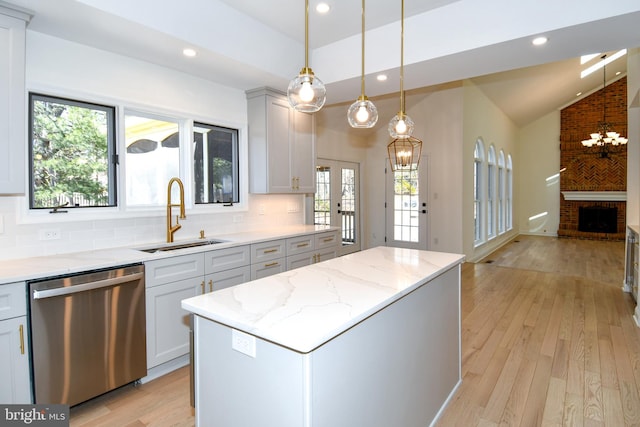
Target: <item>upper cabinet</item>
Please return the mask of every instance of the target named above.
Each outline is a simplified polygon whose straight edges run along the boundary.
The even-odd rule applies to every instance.
[[[314,115],[297,112],[291,108],[284,94],[267,88],[247,91],[249,131],[248,139],[249,147],[249,189],[251,193],[315,193],[315,156]]]
[[[25,35],[26,23],[31,17],[26,13],[0,5],[0,194],[25,194],[25,154],[26,150],[25,119]]]

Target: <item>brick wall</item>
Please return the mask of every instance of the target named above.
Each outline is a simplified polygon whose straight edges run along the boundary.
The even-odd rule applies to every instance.
[[[594,147],[588,149],[581,144],[582,140],[590,138],[589,134],[598,130],[598,122],[603,121],[603,89],[561,110],[560,163],[561,170],[565,169],[560,175],[560,191],[626,191],[626,171],[627,157],[626,146],[618,153],[611,154],[607,157],[600,157],[597,153],[598,149]],[[601,240],[624,240],[626,221],[626,202],[565,201],[561,193],[560,208],[560,219],[558,236],[563,237],[585,238]],[[627,91],[626,76],[605,87],[605,95],[606,121],[611,123],[613,130],[627,137]],[[578,231],[578,212],[580,206],[595,206],[618,207],[618,224],[616,233],[592,233]]]

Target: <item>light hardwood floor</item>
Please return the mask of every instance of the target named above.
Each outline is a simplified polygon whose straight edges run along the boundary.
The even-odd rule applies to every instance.
[[[635,325],[632,316],[635,303],[630,295],[621,291],[624,263],[624,243],[522,236],[477,264],[464,263],[462,277],[462,330],[463,382],[436,426],[586,426],[640,426],[640,329]],[[195,420],[189,404],[189,373],[185,368],[147,384],[125,387],[73,408],[71,412],[71,426],[192,426]]]

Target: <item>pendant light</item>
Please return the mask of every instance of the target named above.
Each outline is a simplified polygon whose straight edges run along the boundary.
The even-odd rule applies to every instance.
[[[305,64],[298,76],[291,81],[288,87],[287,94],[289,103],[296,111],[311,113],[319,111],[326,101],[326,89],[322,81],[314,75],[313,71],[308,65],[308,31],[309,9],[309,0],[305,0]]]
[[[388,128],[390,136],[395,139],[389,144],[387,148],[392,170],[396,171],[403,170],[401,171],[417,170],[421,154],[422,145],[422,141],[412,136],[414,128],[414,122],[409,116],[405,114],[405,101],[403,81],[404,79],[403,60],[404,52],[404,0],[401,0],[401,54],[400,77],[400,110],[396,116],[389,122]]]
[[[376,106],[368,98],[365,94],[365,0],[362,0],[362,40],[361,73],[361,94],[353,104],[349,107],[347,116],[350,126],[354,128],[372,128],[377,122],[378,118],[378,114]]]

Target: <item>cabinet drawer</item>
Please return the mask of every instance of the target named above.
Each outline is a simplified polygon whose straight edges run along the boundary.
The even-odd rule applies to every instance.
[[[268,276],[286,271],[286,262],[284,258],[278,258],[280,259],[271,260],[251,265],[251,280],[263,278]]]
[[[229,248],[206,252],[204,255],[205,269],[205,274],[209,274],[226,270],[250,265],[251,261],[250,257],[251,253],[249,245],[235,247]]]
[[[286,246],[287,256],[289,256],[306,252],[313,250],[315,241],[314,235],[311,234],[287,239],[286,242]]]
[[[204,254],[199,253],[195,254],[185,255],[158,260],[150,261],[145,263],[145,279],[147,288],[157,286],[163,284],[200,276],[204,276]]]
[[[275,240],[260,243],[252,244],[251,247],[251,263],[259,263],[284,257],[285,255],[285,239]]]
[[[308,253],[301,253],[290,256],[287,257],[287,270],[291,270],[312,264],[315,260],[316,255],[313,251]]]
[[[251,266],[245,266],[216,273],[206,277],[207,285],[207,290],[211,291],[216,291],[247,282],[251,280]]]
[[[339,232],[337,229],[336,231],[321,233],[315,235],[315,249],[317,250],[333,246],[338,245],[339,241]]]
[[[26,286],[25,282],[11,283],[13,284],[0,285],[0,320],[2,320],[16,317],[26,315]]]

